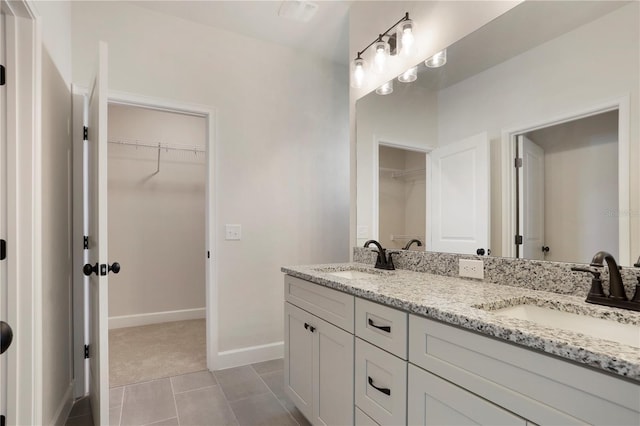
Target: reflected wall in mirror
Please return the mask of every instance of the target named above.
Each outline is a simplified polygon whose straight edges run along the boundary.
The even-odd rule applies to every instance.
[[[496,255],[586,263],[597,250],[609,250],[626,266],[640,253],[639,227],[640,188],[638,184],[639,127],[639,28],[640,4],[636,2],[524,2],[448,48],[446,66],[431,69],[419,63],[417,80],[411,83],[394,82],[394,93],[384,96],[371,93],[356,102],[357,156],[357,245],[369,239],[411,234],[381,222],[378,190],[380,145],[426,153],[425,195],[425,246],[427,250],[475,254],[479,248]],[[518,157],[525,164],[534,164],[538,154],[538,170],[516,167]],[[533,142],[543,150],[536,153],[530,148]]]

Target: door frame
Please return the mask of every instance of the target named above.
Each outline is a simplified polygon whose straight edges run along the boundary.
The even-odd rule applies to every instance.
[[[425,166],[426,170],[425,174],[426,194],[426,201],[425,212],[428,213],[429,199],[430,195],[428,190],[430,179],[429,172],[430,168],[429,160],[430,162],[429,154],[434,148],[418,142],[404,141],[397,141],[397,138],[387,138],[380,135],[374,134],[373,139],[372,164],[372,209],[370,239],[379,240],[379,150],[381,145],[383,146],[421,153],[425,155]],[[425,233],[430,235],[429,228],[429,215],[425,214]],[[425,249],[430,245],[430,241],[425,234]]]
[[[220,364],[218,349],[218,298],[216,256],[219,247],[215,238],[217,225],[217,212],[216,169],[215,156],[218,124],[216,109],[206,105],[176,101],[119,91],[109,90],[108,104],[122,105],[197,116],[206,119],[206,168],[205,249],[211,254],[206,260],[205,295],[207,368],[211,371],[216,370]],[[77,374],[74,393],[77,397],[88,394],[87,382],[88,378],[85,360],[81,357],[74,357],[74,372]],[[74,87],[74,155],[77,151],[77,147],[82,147],[82,110],[78,111],[75,104],[79,99],[75,97],[86,93],[86,89]],[[74,301],[86,301],[86,288],[80,266],[76,266],[74,273]],[[73,315],[74,330],[85,330],[87,313],[83,302],[80,306],[74,304]],[[74,265],[83,262],[82,234],[74,238]],[[86,339],[86,333],[76,331],[74,335],[74,353],[82,353]],[[83,231],[83,214],[74,214],[74,230]],[[74,176],[74,199],[82,196],[82,182],[79,186]],[[74,159],[74,167],[78,167]]]
[[[515,257],[515,245],[513,239],[516,234],[516,194],[515,179],[516,171],[514,165],[516,135],[612,111],[618,109],[618,206],[619,218],[619,261],[621,265],[631,266],[630,245],[630,145],[630,97],[628,94],[617,98],[607,100],[587,107],[523,124],[502,130],[501,150],[502,200],[502,257]]]
[[[7,269],[8,304],[7,321],[14,329],[14,342],[6,354],[8,363],[16,368],[9,368],[8,374],[7,415],[9,424],[41,424],[43,412],[43,385],[42,284],[41,236],[42,218],[41,153],[42,45],[41,20],[28,0],[0,1],[0,5],[6,17],[7,97],[7,239],[9,254],[6,260]]]

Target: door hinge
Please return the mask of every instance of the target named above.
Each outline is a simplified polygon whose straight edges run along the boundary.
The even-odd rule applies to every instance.
[[[6,83],[6,70],[4,65],[0,65],[0,86],[4,86]]]
[[[210,258],[210,251],[207,251],[207,258]]]
[[[88,250],[89,248],[89,237],[87,236],[83,236],[83,248],[84,250]]]
[[[88,128],[87,126],[83,126],[83,140],[86,141],[88,140]]]
[[[86,359],[90,358],[90,346],[88,345],[84,345],[84,359]]]
[[[518,245],[522,245],[523,243],[523,236],[521,235],[516,235],[515,238],[515,244]]]
[[[522,158],[515,158],[515,167],[518,168],[522,167],[523,166],[523,162]]]
[[[7,253],[7,251],[6,240],[2,239],[0,241],[0,260],[2,260],[6,259]]]

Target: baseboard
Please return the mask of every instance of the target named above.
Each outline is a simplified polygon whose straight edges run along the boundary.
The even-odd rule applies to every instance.
[[[109,317],[109,329],[113,329],[137,326],[145,325],[168,322],[196,319],[201,319],[206,317],[206,308],[197,308],[195,309],[190,309],[171,311],[157,312],[141,314],[119,316]]]
[[[243,348],[220,352],[218,354],[216,365],[217,365],[216,369],[220,370],[266,361],[283,357],[284,351],[284,342],[278,342],[269,344]]]
[[[50,425],[65,425],[72,408],[74,402],[73,393],[74,385],[74,381],[72,380],[68,387],[58,408],[54,414],[51,420]]]

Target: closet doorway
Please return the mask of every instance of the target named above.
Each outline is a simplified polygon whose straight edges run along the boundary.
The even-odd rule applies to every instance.
[[[109,282],[109,382],[111,388],[207,369],[206,327],[205,320],[207,241],[206,243],[207,163],[206,159],[207,119],[197,115],[110,102],[108,109],[108,220],[110,257],[123,265],[120,273],[111,275]]]

